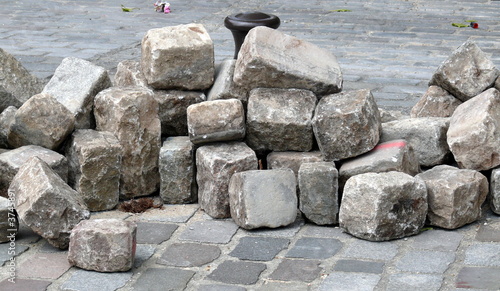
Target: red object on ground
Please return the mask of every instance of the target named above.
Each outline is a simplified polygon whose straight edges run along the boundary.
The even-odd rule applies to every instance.
[[[473,29],[478,29],[479,28],[479,24],[475,22],[471,22],[470,25]]]

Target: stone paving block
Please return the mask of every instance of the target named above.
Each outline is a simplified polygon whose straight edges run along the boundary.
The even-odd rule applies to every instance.
[[[44,240],[43,244],[42,245],[38,250],[39,253],[59,253],[66,252],[66,250],[62,250],[58,248],[51,245],[48,241]]]
[[[199,286],[197,290],[200,291],[246,291],[247,289],[243,287],[238,286],[234,286],[217,284],[210,284],[208,285],[203,285]]]
[[[500,242],[500,227],[496,228],[489,225],[481,225],[476,235],[476,240],[483,242]],[[500,226],[500,223],[497,223],[498,226]]]
[[[319,275],[322,270],[321,266],[320,268],[321,261],[317,260],[302,260],[284,259],[273,272],[269,275],[269,279],[273,280],[286,281],[290,281],[311,282],[315,280]]]
[[[17,278],[14,282],[16,282],[14,284],[6,279],[0,282],[0,290],[19,291],[27,291],[25,290],[34,291],[45,291],[50,284],[52,284],[52,282],[51,281],[39,280],[34,280]]]
[[[328,275],[324,281],[320,284],[319,289],[321,291],[329,291],[333,290],[340,291],[350,291],[354,290],[359,291],[373,291],[380,280],[381,276],[376,274],[357,273],[347,272],[336,272]]]
[[[137,280],[133,285],[133,290],[184,290],[191,279],[195,275],[195,271],[181,269],[171,268],[149,268],[142,273]]]
[[[396,256],[398,252],[398,247],[396,243],[390,242],[373,242],[361,240],[356,240],[347,245],[343,255],[345,257],[352,258],[376,260],[389,261]]]
[[[385,263],[381,262],[366,261],[356,260],[349,260],[344,259],[337,261],[333,269],[334,271],[345,272],[373,273],[374,274],[382,274],[384,270]]]
[[[481,243],[479,244],[475,244],[468,247],[465,251],[465,258],[464,263],[468,265],[483,266],[500,267],[500,244],[490,243]]]
[[[0,244],[0,266],[8,265],[10,261],[11,258],[15,258],[23,253],[29,249],[29,247],[24,245],[20,245],[18,240],[17,239],[19,237],[16,237],[16,242],[15,249],[16,252],[14,257],[11,253],[10,255],[9,252],[9,248],[11,248],[10,243],[4,243]]]
[[[263,285],[259,287],[259,291],[280,291],[284,290],[291,291],[312,291],[317,290],[312,287],[310,283],[305,283],[295,281],[283,282],[269,281],[265,281]]]
[[[261,273],[266,269],[266,265],[262,263],[258,263],[242,261],[224,261],[212,272],[207,276],[208,279],[224,283],[231,284],[235,284],[250,285],[255,284],[258,280]]]
[[[232,59],[224,59],[221,63],[216,69],[215,81],[213,85],[206,96],[208,101],[214,100],[225,99],[237,99],[241,101],[245,108],[247,107],[247,90],[239,86],[235,83],[233,79],[236,60]]]
[[[178,267],[196,267],[204,265],[209,263],[213,261],[219,257],[221,253],[221,249],[216,246],[202,244],[196,243],[174,243],[168,247],[163,253],[156,263],[159,264]]]
[[[148,221],[168,222],[177,223],[184,223],[188,221],[194,214],[199,208],[199,204],[185,204],[181,205],[163,205],[162,209],[154,208],[155,209],[150,209],[141,215],[140,219]]]
[[[443,281],[443,276],[439,275],[429,274],[413,274],[397,273],[389,276],[386,291],[416,290],[423,291],[439,291]]]
[[[123,87],[135,86],[148,87],[146,78],[142,72],[141,67],[139,61],[129,60],[124,60],[117,64],[116,72],[114,78],[114,86]]]
[[[292,258],[320,259],[327,259],[333,256],[340,251],[343,246],[343,243],[336,239],[332,238],[323,238],[307,237],[303,237],[298,239],[294,246],[286,253],[285,257]]]
[[[301,230],[301,234],[307,237],[316,237],[335,238],[343,240],[351,239],[353,237],[348,234],[342,231],[343,230],[339,227],[323,226],[319,226],[311,224],[306,224]]]
[[[169,239],[174,232],[178,227],[177,225],[173,224],[156,223],[144,222],[137,222],[137,236],[136,234],[138,244],[160,244],[165,241]]]
[[[409,251],[401,258],[396,261],[396,268],[401,271],[408,272],[431,273],[435,273],[442,274],[448,269],[449,265],[455,261],[455,252],[423,251]]]
[[[290,242],[288,239],[283,238],[261,237],[242,237],[239,242],[233,250],[229,255],[237,258],[241,260],[262,261],[269,261],[274,259],[276,255],[288,246]]]
[[[305,224],[304,220],[298,212],[297,218],[294,223],[284,227],[276,228],[272,229],[264,228],[248,230],[242,229],[242,233],[246,233],[249,235],[256,235],[263,236],[278,237],[293,238],[300,230]]]
[[[206,243],[225,244],[229,242],[238,229],[238,226],[231,220],[213,220],[209,221],[199,221],[192,223],[188,224],[188,228],[184,230],[181,234],[179,238],[181,240],[186,240],[198,242],[202,243]]]
[[[126,272],[104,273],[77,269],[61,286],[60,289],[62,291],[72,291],[76,290],[81,291],[93,291],[97,290],[104,291],[114,291],[117,289],[122,287],[129,281],[133,274],[132,272]]]
[[[29,257],[28,259],[18,266],[17,274],[19,277],[30,278],[55,279],[59,278],[62,275],[68,270],[69,270],[71,266],[67,259],[67,252],[61,253],[37,253]],[[50,268],[46,267],[50,265]]]
[[[464,235],[453,231],[438,229],[432,229],[420,233],[420,234],[409,239],[413,240],[411,247],[415,249],[421,249],[433,251],[456,251],[464,237]]]
[[[134,262],[133,268],[137,269],[138,268],[144,263],[154,254],[156,250],[156,246],[152,245],[138,244],[136,248],[136,252]]]
[[[449,93],[445,90],[437,86],[430,86],[424,95],[420,99],[413,107],[410,115],[412,118],[425,117],[450,117],[454,111],[462,102]]]
[[[500,280],[497,279],[500,277],[500,268],[475,267],[463,267],[459,272],[456,279],[456,288],[473,289],[500,290]]]

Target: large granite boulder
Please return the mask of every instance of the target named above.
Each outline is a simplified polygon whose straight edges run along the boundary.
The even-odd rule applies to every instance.
[[[436,86],[430,86],[426,92],[412,108],[410,115],[412,118],[425,117],[450,117],[454,111],[462,102],[449,93],[445,90],[440,87]]]

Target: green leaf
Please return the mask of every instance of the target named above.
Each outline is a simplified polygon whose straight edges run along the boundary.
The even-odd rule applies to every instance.
[[[460,23],[452,23],[452,26],[457,27],[461,27],[459,28],[463,27],[467,27],[471,26],[466,24]]]
[[[351,10],[347,9],[339,9],[335,10],[331,10],[330,12],[353,12]]]
[[[131,8],[125,7],[122,3],[121,8],[123,12],[131,12],[136,9],[141,9],[139,8]]]
[[[471,23],[474,22],[478,22],[475,20],[465,20],[465,22]]]
[[[434,230],[433,229],[432,227],[426,227],[424,228],[423,228],[419,231],[422,232],[430,230]]]

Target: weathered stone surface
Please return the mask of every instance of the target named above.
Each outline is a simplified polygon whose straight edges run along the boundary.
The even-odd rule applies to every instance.
[[[450,125],[447,134],[447,140],[450,149],[458,164],[461,168],[465,168],[479,170],[488,170],[500,165],[500,91],[491,88],[459,106],[455,111],[450,120]]]
[[[188,136],[187,113],[187,109],[190,105],[199,103],[205,101],[205,95],[201,92],[192,91],[162,90],[154,90],[154,97],[159,105],[159,116],[161,124],[161,129],[162,135],[173,136]]]
[[[9,242],[15,242],[17,231],[19,224],[16,212],[14,210],[14,197],[10,197],[13,199],[8,199],[0,196],[0,243]]]
[[[321,225],[336,224],[339,209],[338,202],[338,172],[333,162],[318,162],[316,163],[303,163],[300,167],[298,174],[298,182],[300,191],[299,200],[299,208],[306,218],[316,224]]]
[[[148,87],[146,78],[142,72],[140,62],[131,60],[126,60],[118,63],[116,71],[114,78],[114,86],[119,87],[133,87],[137,86],[142,87]]]
[[[423,180],[400,172],[387,172],[385,173],[367,173],[358,175],[349,179],[345,186],[339,213],[339,222],[341,228],[356,237],[372,241],[384,241],[414,235],[419,233],[425,222],[428,207],[427,202],[427,189]]]
[[[429,84],[440,86],[462,101],[466,101],[477,95],[487,89],[493,86],[500,73],[495,67],[493,63],[481,49],[472,41],[467,41],[454,51],[447,60],[442,63],[434,74]]]
[[[192,203],[196,201],[197,197],[196,171],[195,156],[195,149],[194,145],[187,136],[181,136],[177,137],[170,137],[166,139],[161,148],[159,156],[159,169],[161,181],[160,188],[160,196],[164,203],[169,204],[179,204]]]
[[[33,157],[38,157],[50,166],[54,172],[58,174],[65,182],[68,181],[68,161],[66,157],[56,152],[39,146],[29,145],[30,146],[25,146],[5,152],[0,155],[0,179],[0,196],[7,197],[7,191],[12,180],[23,164]]]
[[[490,181],[490,205],[493,212],[500,215],[500,168],[495,168],[497,169],[493,169],[491,174]]]
[[[310,90],[294,89],[258,88],[252,90],[249,94],[246,125],[247,129],[246,141],[249,146],[256,151],[302,151],[306,152],[311,150],[313,146],[313,140],[312,119],[316,105],[317,97]]]
[[[75,119],[72,113],[52,96],[46,93],[41,93],[32,97],[21,106],[16,112],[14,120],[11,124],[8,136],[8,143],[15,148],[27,145],[37,145],[51,149],[57,149],[69,134],[73,131],[75,124]]]
[[[240,142],[233,142],[229,143],[223,143],[203,146],[197,149],[196,156],[198,195],[198,202],[203,210],[208,214],[214,218],[226,218],[230,217],[229,200],[228,187],[231,176],[235,173],[250,170],[256,170],[258,162],[255,152],[245,144]]]
[[[174,26],[152,29],[148,31],[142,40],[141,69],[147,80],[148,85],[156,89],[169,89],[202,90],[209,88],[212,84],[214,80],[214,48],[212,40],[202,24],[191,24]]]
[[[237,225],[246,229],[252,229],[264,227],[275,228],[288,225],[294,222],[297,216],[297,210],[296,179],[291,169],[277,169],[275,170],[255,170],[236,173],[231,177],[228,189],[231,216]]]
[[[267,155],[267,168],[270,169],[291,168],[294,173],[296,178],[298,179],[298,173],[301,165],[304,163],[323,162],[323,157],[321,151],[313,151],[311,152],[272,152]]]
[[[100,92],[95,98],[95,114],[97,130],[112,132],[118,139],[122,148],[122,168],[120,182],[120,195],[126,198],[148,195],[156,191],[159,187],[158,157],[161,144],[161,128],[158,116],[158,104],[153,97],[153,92],[147,88],[135,87],[129,87],[123,88],[113,87]]]
[[[500,75],[496,80],[494,86],[497,90],[500,90]]]
[[[9,147],[8,142],[8,133],[11,125],[15,118],[15,114],[17,110],[17,108],[13,106],[8,106],[4,111],[0,113],[0,148],[7,148]]]
[[[462,102],[449,93],[445,90],[440,87],[436,86],[430,86],[424,95],[420,99],[413,107],[410,114],[412,118],[425,117],[450,117],[454,111]]]
[[[312,91],[319,96],[340,92],[342,88],[342,73],[336,58],[332,53],[313,44],[264,26],[259,26],[249,31],[241,47],[235,67],[234,76],[235,83],[249,90],[256,88],[291,88],[306,89]]]
[[[16,58],[4,50],[0,48],[0,113],[6,108],[10,106],[14,106],[18,108],[32,96],[41,92],[43,88],[42,82],[28,72]]]
[[[349,178],[359,174],[372,172],[377,173],[394,171],[401,172],[414,176],[420,172],[420,168],[418,160],[412,146],[406,140],[395,140],[378,144],[374,149],[367,153],[357,157],[344,161],[343,162],[339,170],[339,188],[342,189]]]
[[[192,142],[197,145],[206,143],[227,141],[242,140],[245,136],[245,115],[243,106],[240,100],[233,99],[221,100],[208,101],[192,105],[187,108],[187,122],[189,135]]]
[[[405,115],[401,112],[396,110],[386,110],[382,108],[379,108],[380,117],[381,119],[381,123],[383,123],[397,120],[410,118],[410,116],[409,115]]]
[[[475,221],[481,217],[481,207],[487,196],[489,187],[487,178],[478,171],[466,169],[460,169],[446,165],[440,165],[416,176],[425,181],[428,191],[428,220],[430,224],[448,229],[454,229]]]
[[[381,129],[380,115],[373,96],[369,90],[359,90],[324,96],[318,103],[313,120],[313,125],[314,133],[320,149],[326,161],[336,161],[360,155],[369,151],[375,147],[379,140]]]
[[[134,262],[136,247],[136,233],[137,227],[134,222],[115,219],[94,219],[82,221],[74,227],[71,233],[68,255],[68,260],[71,265],[88,270],[103,272],[114,272],[127,271],[131,269]]]
[[[66,154],[69,164],[69,174],[68,179],[69,183],[82,197],[90,211],[100,211],[112,209],[118,204],[119,196],[119,188],[122,154],[122,148],[117,138],[110,132],[101,131],[101,132],[89,129],[82,129],[74,132],[68,143]]]
[[[446,135],[449,125],[449,118],[427,117],[425,118],[413,118],[394,121],[382,124],[382,133],[380,138],[380,142],[386,142],[399,139],[406,140],[411,145],[415,152],[421,166],[430,167],[441,163],[446,160],[450,152],[446,139]]]
[[[90,217],[90,213],[80,195],[63,181],[44,161],[37,157],[32,157],[21,167],[12,181],[8,191],[10,196],[15,197],[15,206],[20,219],[36,233],[45,238],[52,245],[61,249],[68,248],[70,235],[72,228],[81,221]]]
[[[226,59],[216,68],[216,72],[215,81],[207,96],[208,101],[224,99],[239,99],[246,108],[247,102],[247,90],[239,86],[235,83],[233,79],[236,60],[232,59]]]

